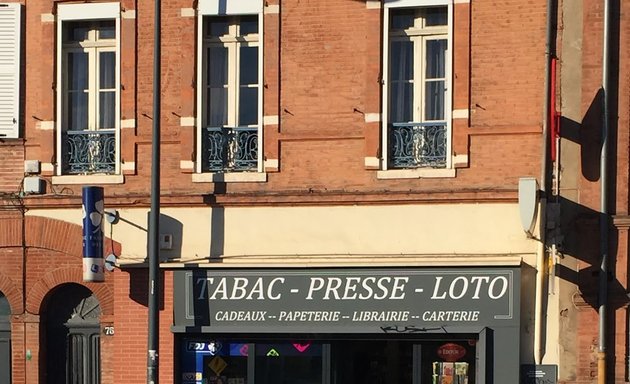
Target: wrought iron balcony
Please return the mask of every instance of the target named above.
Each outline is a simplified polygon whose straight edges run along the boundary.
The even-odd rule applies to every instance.
[[[202,171],[207,172],[233,172],[256,171],[258,163],[258,127],[209,127],[204,130],[204,135],[202,143]]]
[[[65,174],[91,174],[100,173],[111,174],[115,172],[116,150],[116,138],[114,129],[103,129],[101,130],[92,130],[70,131],[63,132],[62,142],[63,150],[63,170]]]
[[[390,167],[395,168],[442,168],[446,167],[446,122],[431,122],[427,123],[394,123],[390,125],[389,145],[390,147]]]

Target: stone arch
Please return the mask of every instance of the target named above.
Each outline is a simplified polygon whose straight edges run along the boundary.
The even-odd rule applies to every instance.
[[[70,256],[76,260],[76,265],[63,267],[52,270],[39,278],[37,282],[25,293],[26,299],[26,310],[33,314],[40,314],[42,303],[51,290],[64,283],[76,283],[84,286],[94,293],[100,303],[103,315],[113,315],[113,283],[111,273],[104,283],[83,283],[82,248],[82,226],[52,218],[33,216],[26,216],[25,221],[25,241],[27,247],[32,248],[46,249],[62,253]],[[105,236],[104,241],[104,253],[113,252],[120,255],[121,248],[120,243],[114,241]],[[26,268],[31,268],[27,263]]]
[[[57,287],[63,284],[70,283],[75,283],[83,286],[90,290],[100,302],[102,313],[104,315],[113,315],[113,290],[107,282],[99,283],[83,283],[82,268],[72,267],[70,268],[60,268],[50,272],[42,279],[37,282],[29,291],[26,298],[26,307],[28,312],[35,314],[40,314],[46,297],[51,292]]]
[[[82,226],[56,219],[36,216],[27,216],[25,226],[26,230],[25,236],[26,246],[37,248],[50,249],[80,258],[82,257]],[[105,236],[104,239],[104,253],[113,252],[120,255],[121,248],[120,244]],[[66,241],[73,238],[76,241]]]
[[[22,313],[24,309],[23,306],[22,296],[20,293],[21,291],[9,277],[0,274],[0,290],[5,296],[8,301],[12,311],[12,314],[18,314]]]

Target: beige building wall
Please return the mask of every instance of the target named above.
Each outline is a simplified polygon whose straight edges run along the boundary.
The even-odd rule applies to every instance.
[[[472,261],[470,257],[478,257],[480,265],[502,260],[508,255],[534,265],[537,240],[528,239],[520,224],[517,204],[437,204],[431,205],[292,207],[166,208],[161,210],[160,233],[173,235],[173,249],[161,251],[162,261],[202,263],[219,260],[224,264],[241,263],[300,263],[335,264],[354,263],[407,264],[436,262],[442,264],[462,258]],[[146,258],[147,221],[148,209],[119,209],[120,220],[113,225],[105,221],[104,234],[122,244],[122,255],[117,255],[121,264],[141,262]],[[28,215],[45,216],[81,225],[81,210],[58,210],[29,210]],[[448,256],[448,260],[440,260],[442,256]]]

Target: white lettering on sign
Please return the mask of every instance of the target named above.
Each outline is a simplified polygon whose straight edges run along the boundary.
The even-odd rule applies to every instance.
[[[401,300],[405,298],[405,284],[409,281],[409,277],[392,277],[387,276],[379,278],[373,277],[311,277],[306,300],[320,299],[323,300],[354,300],[358,298],[360,300],[382,300],[386,299],[393,300]]]
[[[254,321],[254,322],[266,320],[267,311],[217,311],[215,317],[215,321]]]
[[[242,299],[249,300],[279,300],[281,297],[281,293],[277,291],[276,284],[281,285],[285,283],[285,278],[281,277],[277,277],[273,279],[266,284],[262,277],[257,278],[254,283],[250,285],[250,280],[246,278],[229,278],[225,277],[219,278],[215,285],[215,278],[211,277],[206,278],[199,278],[196,283],[200,286],[199,294],[197,298],[199,300],[207,299],[212,300],[238,300]]]
[[[318,322],[334,322],[339,321],[340,317],[340,311],[279,311],[278,321],[292,322],[296,321],[301,322],[309,322],[313,321]]]
[[[503,276],[497,276],[491,279],[487,276],[480,276],[470,277],[460,276],[452,280],[447,288],[441,286],[443,277],[436,275],[434,288],[431,300],[443,300],[447,298],[455,300],[461,299],[465,297],[476,300],[480,298],[480,291],[484,289],[488,297],[495,300],[499,299],[506,294],[508,286],[508,279]]]
[[[479,317],[480,311],[425,311],[422,315],[422,320],[425,321],[443,322],[450,321],[458,321],[463,322],[474,321],[478,321]]]

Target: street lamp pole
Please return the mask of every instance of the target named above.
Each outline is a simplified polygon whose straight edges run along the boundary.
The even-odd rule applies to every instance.
[[[159,275],[159,227],[160,205],[160,97],[161,88],[160,86],[161,74],[161,29],[160,18],[161,8],[160,0],[155,0],[154,13],[154,29],[153,102],[152,125],[152,156],[151,179],[151,207],[149,221],[148,257],[149,271],[148,304],[148,347],[147,384],[159,384],[159,364],[158,360],[159,340],[159,290],[160,286]]]

